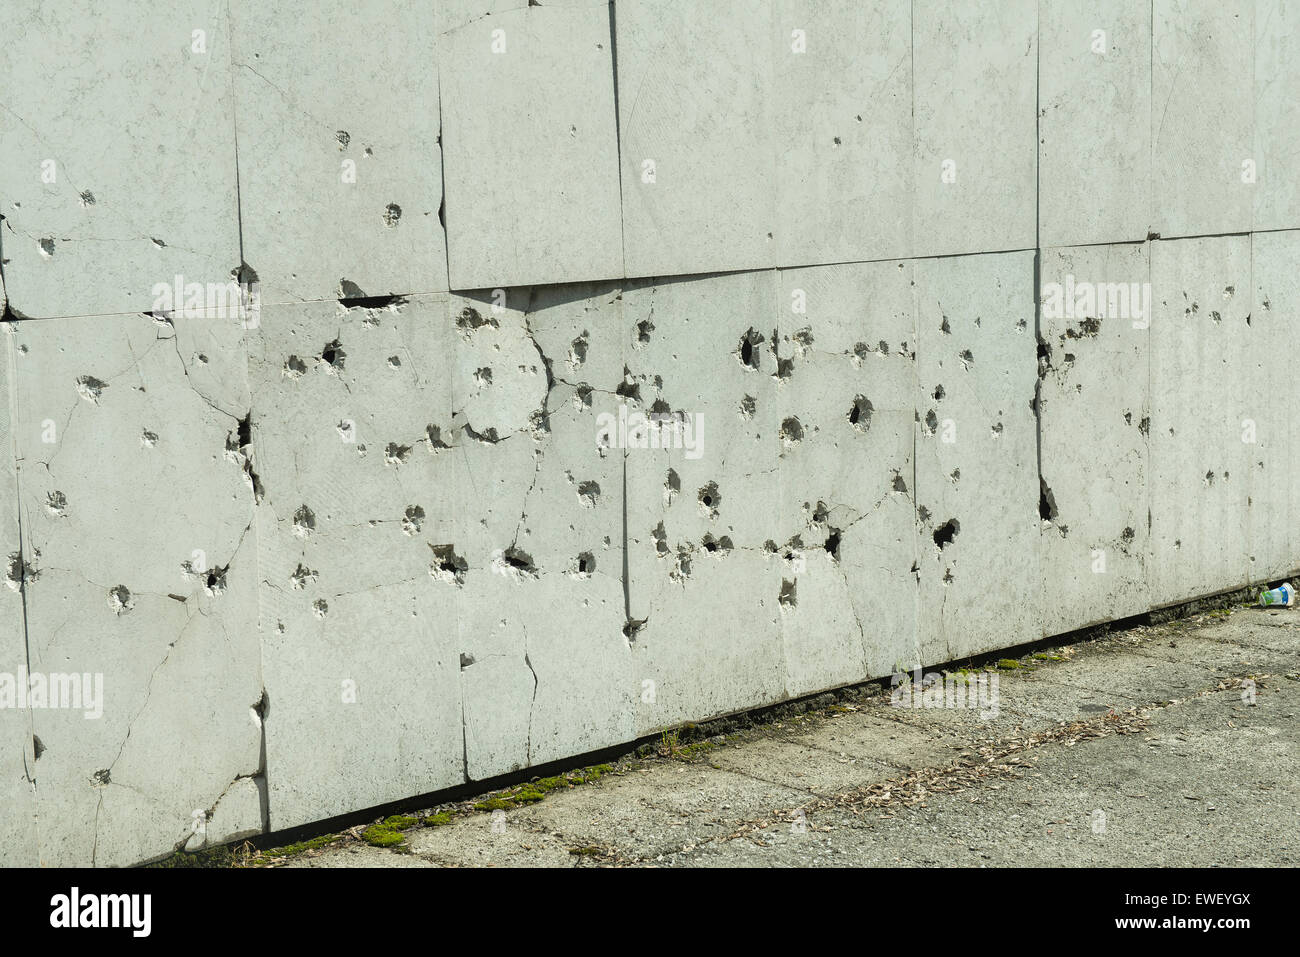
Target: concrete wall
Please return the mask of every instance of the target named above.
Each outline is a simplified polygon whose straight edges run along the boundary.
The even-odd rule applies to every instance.
[[[598,0],[399,3],[119,2],[8,0],[0,9],[0,270],[7,304],[0,347],[0,528],[9,584],[0,595],[0,863],[120,865],[309,822],[627,742],[664,727],[1017,644],[1300,570],[1297,325],[1300,308],[1299,4],[1293,0],[959,0]],[[72,673],[102,682],[102,701],[23,700],[22,688]],[[659,414],[682,426],[679,448],[644,448],[619,427],[628,416]],[[251,303],[207,294],[243,282]]]

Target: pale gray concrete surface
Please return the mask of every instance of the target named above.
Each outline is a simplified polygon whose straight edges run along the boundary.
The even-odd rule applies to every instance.
[[[529,806],[493,813],[472,810],[473,800],[452,807],[452,824],[410,829],[400,851],[371,847],[347,835],[328,847],[287,857],[269,851],[250,863],[277,866],[776,866],[1294,866],[1300,862],[1300,787],[1296,782],[1300,764],[1300,614],[1238,607],[1026,654],[1020,668],[999,670],[1000,712],[987,720],[971,709],[897,707],[887,691],[843,692],[835,705],[817,699],[807,713],[774,715],[691,756],[626,757],[598,782],[556,792]]]

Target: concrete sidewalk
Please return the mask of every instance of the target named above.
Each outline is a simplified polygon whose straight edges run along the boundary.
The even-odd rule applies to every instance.
[[[1141,627],[987,666],[998,679],[998,715],[984,718],[974,709],[897,707],[879,685],[836,693],[750,723],[743,717],[686,745],[674,737],[572,781],[552,779],[416,815],[365,836],[400,842],[383,848],[366,843],[359,828],[336,838],[243,858],[251,866],[719,866],[1300,865],[1300,611],[1235,607],[1161,625]]]

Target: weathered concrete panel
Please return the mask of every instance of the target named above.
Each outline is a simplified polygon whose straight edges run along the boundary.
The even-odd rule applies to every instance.
[[[248,393],[242,376],[228,376],[212,391],[190,373],[208,354],[241,357],[243,329],[234,321],[176,319],[175,325],[139,315],[20,322],[15,333],[14,408],[25,547],[29,550],[26,601],[31,669],[55,684],[59,673],[81,676],[97,701],[32,709],[33,728],[44,748],[35,771],[41,828],[41,863],[49,865],[124,865],[163,855],[214,823],[226,834],[262,829],[261,808],[250,821],[229,819],[251,808],[222,801],[237,780],[261,774],[261,735],[252,713],[262,695],[255,613],[257,573],[252,490],[239,436]]]
[[[446,319],[447,297],[432,296],[379,308],[347,308],[332,302],[265,307],[250,362],[255,460],[262,496],[258,511],[262,650],[269,707],[266,728],[271,827],[278,829],[462,782],[463,742],[457,649],[459,587],[454,575],[443,575],[440,555],[465,552],[456,536],[464,520],[456,493],[460,471],[451,441],[454,335]],[[314,745],[327,728],[330,748]]]
[[[450,281],[455,290],[613,278],[623,276],[614,80],[608,7],[558,8],[539,6],[494,13],[440,36],[438,44],[442,91]]]
[[[1300,276],[1295,265],[1300,261],[1300,231],[1255,234],[1251,239],[1252,296],[1249,330],[1253,353],[1249,369],[1259,369],[1261,374],[1247,378],[1240,393],[1246,404],[1241,437],[1250,456],[1247,522],[1251,579],[1258,581],[1289,577],[1300,569],[1300,545],[1294,531],[1300,521],[1300,440],[1292,424],[1300,420],[1300,377],[1296,370],[1294,347],[1294,317],[1300,313]]]
[[[1035,243],[1037,0],[1005,0],[995,3],[952,3],[947,0],[916,0],[913,6],[914,136],[914,254],[920,256],[1033,248]]]
[[[1151,5],[1149,0],[1110,0],[1084,5],[1066,0],[1047,0],[1040,4],[1039,118],[1039,168],[1038,195],[1041,243],[1045,246],[1144,240],[1149,230],[1151,209]]]
[[[776,541],[794,556],[782,577],[791,584],[781,604],[787,692],[794,696],[889,673],[916,663],[915,507],[912,499],[914,394],[916,386],[913,264],[883,262],[780,271],[777,296],[781,317],[781,352],[791,354],[793,371],[780,388],[779,510],[775,516]]]
[[[911,253],[912,203],[910,164],[912,136],[911,56],[911,0],[882,0],[870,3],[846,0],[776,0],[773,18],[773,61],[775,65],[774,135],[770,147],[777,155],[777,178],[772,187],[777,201],[777,265],[848,262],[907,255]]]
[[[773,141],[771,105],[776,95],[772,56],[775,8],[765,0],[736,0],[707,4],[678,3],[667,0],[624,0],[615,7],[624,247],[627,276],[660,276],[777,266],[775,182],[779,147]]]
[[[1152,125],[1152,230],[1165,238],[1249,231],[1257,186],[1244,181],[1243,163],[1255,161],[1253,139],[1255,110],[1252,68],[1254,56],[1253,0],[1153,0]]]
[[[1031,406],[1036,386],[1032,252],[923,261],[916,264],[917,318],[916,469],[915,494],[918,510],[919,656],[924,663],[947,661],[1040,638],[1040,531],[1037,511],[1036,422]]]
[[[1252,463],[1260,461],[1254,445],[1242,439],[1248,435],[1247,419],[1259,419],[1258,403],[1251,384],[1263,382],[1268,339],[1253,329],[1250,236],[1237,236],[1157,242],[1151,246],[1151,275],[1154,303],[1151,342],[1151,414],[1150,457],[1151,561],[1149,575],[1152,606],[1159,607],[1200,595],[1240,587],[1253,576],[1247,537],[1247,514],[1250,507]]]
[[[0,111],[0,195],[4,200],[3,246],[5,279],[14,312],[35,317],[98,315],[153,309],[155,283],[171,283],[177,273],[194,282],[221,282],[240,264],[228,29],[225,6],[200,0],[183,0],[145,13],[131,4],[78,0],[52,5],[24,0],[7,5],[0,68],[5,105]]]
[[[1254,0],[1254,155],[1257,165],[1257,183],[1255,187],[1253,225],[1256,230],[1300,228],[1300,178],[1295,174],[1300,165],[1300,132],[1295,121],[1295,105],[1300,99],[1300,72],[1294,68],[1300,54],[1300,5],[1293,0]]]
[[[1040,453],[1043,584],[1042,635],[1056,635],[1099,622],[1130,616],[1147,610],[1146,558],[1149,542],[1148,484],[1150,413],[1150,268],[1147,243],[1045,250],[1040,273]]]
[[[313,5],[310,17],[297,7],[238,0],[231,5],[243,258],[259,275],[263,302],[332,299],[339,295],[341,279],[351,284],[347,295],[379,296],[447,290],[445,239],[439,217],[443,194],[433,4],[384,5],[380,16],[373,5],[338,2]]]

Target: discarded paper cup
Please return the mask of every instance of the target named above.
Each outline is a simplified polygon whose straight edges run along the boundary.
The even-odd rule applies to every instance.
[[[1261,606],[1283,606],[1290,607],[1295,603],[1296,593],[1294,588],[1287,582],[1275,589],[1261,591],[1259,602]]]

